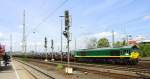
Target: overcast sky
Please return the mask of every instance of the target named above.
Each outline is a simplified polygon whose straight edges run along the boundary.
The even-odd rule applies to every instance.
[[[23,14],[23,10],[27,11],[26,12],[26,28],[28,44],[28,51],[33,50],[35,49],[34,45],[36,44],[38,50],[43,50],[43,48],[44,44],[43,44],[45,35],[48,39],[49,50],[50,52],[50,39],[54,39],[55,50],[60,50],[60,20],[59,16],[64,14],[64,10],[69,10],[70,14],[72,17],[72,25],[71,29],[72,33],[72,40],[71,47],[73,50],[74,46],[74,40],[76,37],[77,43],[77,48],[84,48],[85,46],[86,40],[93,37],[99,38],[103,37],[107,37],[111,43],[111,31],[114,30],[116,36],[115,40],[121,40],[122,36],[126,34],[132,35],[133,38],[140,35],[146,39],[149,39],[150,33],[150,0],[0,0],[0,41],[1,43],[6,45],[7,50],[9,50],[10,34],[12,34],[13,38],[13,50],[21,50],[21,46],[20,45],[22,38],[22,32]],[[64,40],[64,45],[65,43],[65,37]],[[64,46],[63,45],[65,51],[65,44]]]

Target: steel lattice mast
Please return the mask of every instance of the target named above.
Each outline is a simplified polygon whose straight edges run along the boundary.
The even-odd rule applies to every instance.
[[[26,53],[26,27],[25,20],[26,14],[25,16],[25,11],[24,9],[23,16],[23,32],[22,45],[22,51],[25,56]]]

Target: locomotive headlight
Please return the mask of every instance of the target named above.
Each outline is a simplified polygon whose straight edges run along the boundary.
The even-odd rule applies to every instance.
[[[129,53],[125,53],[125,55],[129,55]]]

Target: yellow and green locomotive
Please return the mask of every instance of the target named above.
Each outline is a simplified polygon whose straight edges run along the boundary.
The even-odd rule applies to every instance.
[[[138,64],[139,59],[140,55],[140,51],[138,47],[136,46],[124,46],[126,47],[114,48],[105,48],[89,49],[83,49],[74,51],[74,57],[75,57],[77,61],[86,62],[105,62],[116,63],[131,64]]]

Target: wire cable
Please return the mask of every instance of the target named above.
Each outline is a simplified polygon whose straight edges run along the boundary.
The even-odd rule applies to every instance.
[[[51,12],[38,24],[31,30],[32,33],[32,30],[35,30],[43,23],[49,19],[51,16],[52,18],[52,14],[53,16],[61,7],[65,5],[65,3],[66,3],[70,0],[66,0],[64,1],[57,7]],[[29,33],[31,32],[28,32],[27,36],[29,36]],[[37,32],[33,31],[33,33],[35,33]]]

